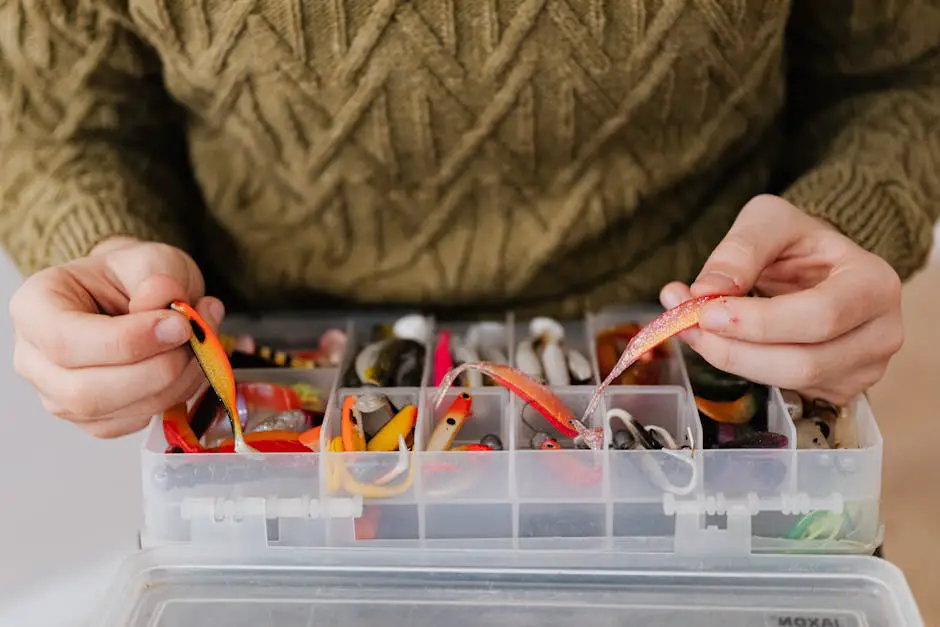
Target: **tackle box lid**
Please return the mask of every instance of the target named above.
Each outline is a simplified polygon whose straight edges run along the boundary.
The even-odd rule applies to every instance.
[[[406,550],[393,548],[351,549],[274,549],[236,554],[181,546],[167,546],[139,551],[123,565],[91,624],[97,627],[281,627],[403,625],[410,627],[467,627],[481,625],[560,627],[609,627],[615,625],[733,627],[923,627],[923,622],[903,574],[888,561],[870,556],[798,555],[750,555],[730,559],[682,557],[673,554],[597,553],[588,555],[568,551]]]

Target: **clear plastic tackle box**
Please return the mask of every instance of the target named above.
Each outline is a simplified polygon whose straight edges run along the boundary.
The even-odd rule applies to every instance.
[[[779,389],[771,389],[766,406],[768,430],[787,436],[786,449],[703,449],[703,428],[678,340],[670,340],[661,385],[610,386],[605,392],[590,426],[603,426],[607,444],[614,433],[605,418],[610,408],[624,409],[643,423],[668,430],[687,455],[661,450],[532,450],[533,429],[554,433],[551,425],[502,386],[452,388],[437,409],[433,404],[433,341],[427,342],[421,386],[368,389],[386,395],[396,407],[417,404],[412,483],[400,495],[365,499],[331,480],[336,463],[363,472],[396,467],[399,452],[329,453],[329,442],[340,433],[342,399],[361,390],[343,387],[343,374],[378,323],[391,323],[404,313],[366,313],[349,317],[287,316],[229,318],[223,331],[252,334],[259,342],[283,348],[308,347],[328,328],[344,328],[349,339],[342,365],[335,369],[236,369],[237,380],[314,384],[329,398],[318,452],[257,455],[169,453],[159,419],[153,421],[142,452],[143,524],[140,553],[124,567],[93,624],[103,627],[277,626],[403,624],[419,626],[490,624],[686,625],[830,627],[923,625],[903,575],[887,561],[872,556],[883,536],[879,509],[883,444],[868,400],[858,397],[849,408],[859,447],[840,449],[797,449],[796,428]],[[594,381],[553,389],[579,417],[601,379],[594,339],[598,331],[623,322],[648,322],[661,309],[610,309],[565,324],[565,343],[589,358]],[[454,444],[473,443],[488,433],[499,436],[503,450],[424,452],[422,446],[452,400],[463,391],[473,395],[473,412]],[[527,334],[529,321],[506,315],[502,350],[514,365],[517,341]],[[428,320],[431,329],[463,333],[471,323]]]

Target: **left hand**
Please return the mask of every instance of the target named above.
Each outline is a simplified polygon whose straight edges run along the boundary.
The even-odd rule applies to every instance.
[[[714,367],[759,383],[797,391],[807,399],[822,399],[841,406],[882,379],[890,359],[902,346],[901,279],[888,263],[849,240],[828,223],[813,217],[779,197],[765,195],[753,198],[742,210],[731,229],[710,256],[691,288],[674,281],[661,290],[660,301],[667,309],[693,296],[712,294],[732,295],[703,306],[699,327],[683,333],[680,337]],[[752,290],[761,297],[746,297]]]

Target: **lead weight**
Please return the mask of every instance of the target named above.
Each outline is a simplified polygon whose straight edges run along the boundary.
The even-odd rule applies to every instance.
[[[480,443],[484,445],[489,446],[492,450],[496,451],[503,450],[503,446],[501,440],[497,435],[493,434],[487,434],[482,438]]]

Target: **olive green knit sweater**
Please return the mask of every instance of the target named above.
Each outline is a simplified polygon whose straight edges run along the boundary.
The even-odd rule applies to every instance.
[[[265,308],[327,304],[333,299],[406,304],[513,307],[564,314],[652,297],[669,279],[691,280],[747,199],[761,192],[779,193],[891,262],[905,279],[924,262],[940,207],[940,0],[0,0],[0,235],[8,252],[25,274],[81,256],[107,235],[129,234],[179,245],[197,256],[215,294]]]

